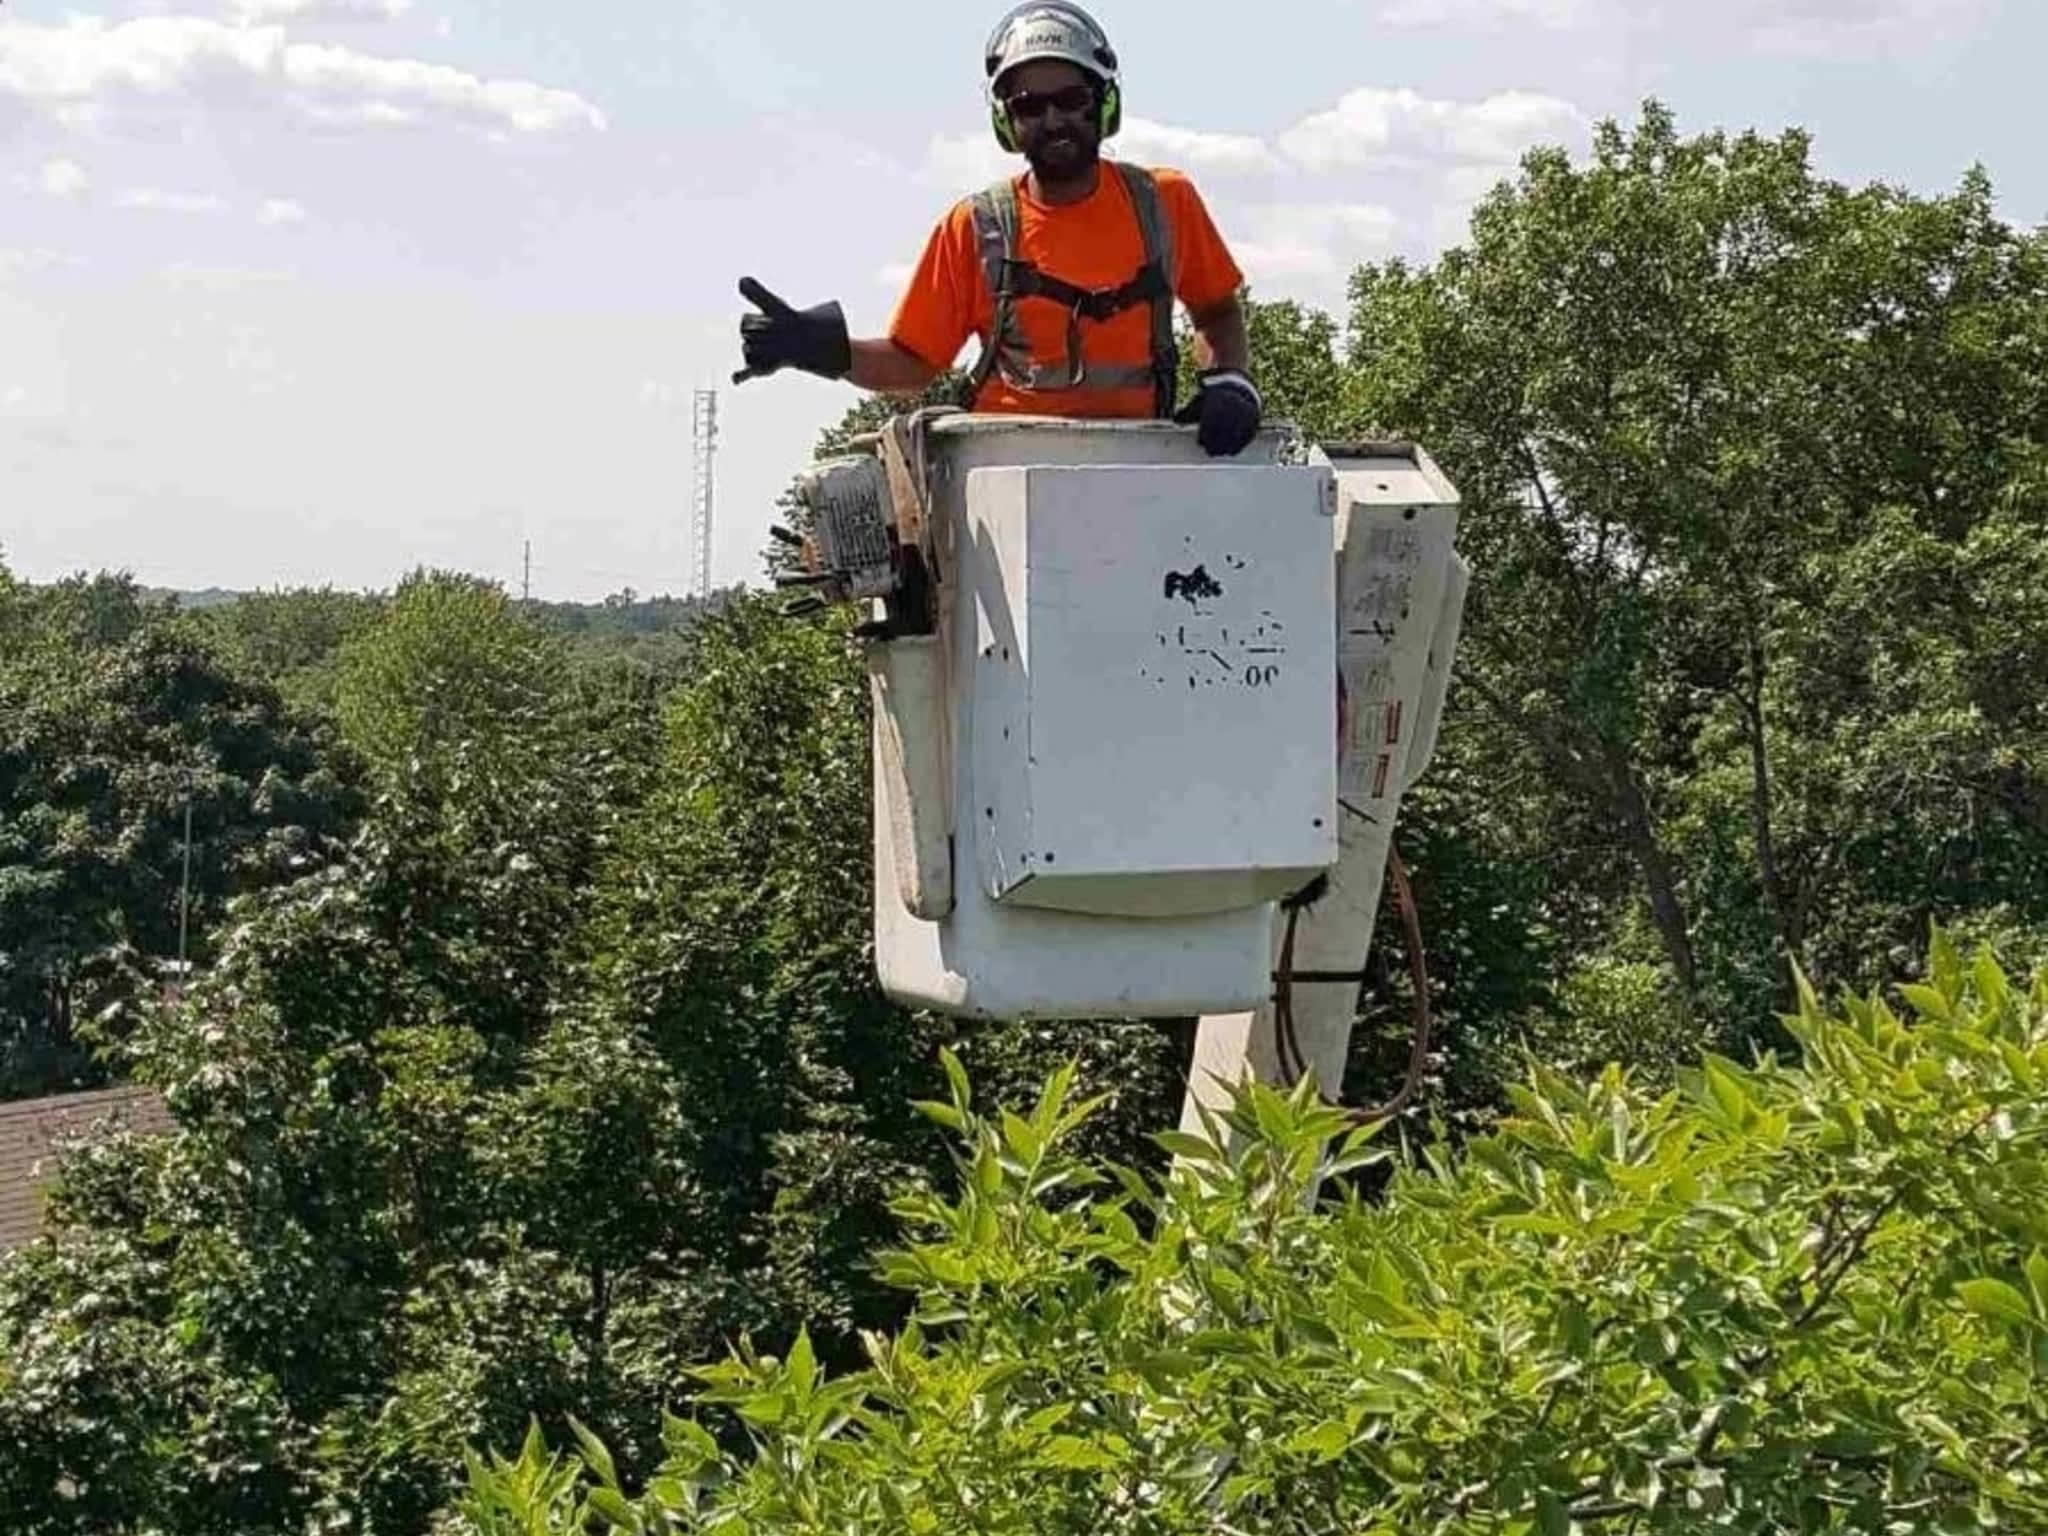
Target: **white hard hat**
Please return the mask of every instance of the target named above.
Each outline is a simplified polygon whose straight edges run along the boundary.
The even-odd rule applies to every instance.
[[[1084,9],[1065,0],[1027,0],[1007,13],[991,32],[985,50],[985,72],[990,88],[1007,71],[1030,60],[1057,59],[1076,65],[1108,87],[1117,82],[1118,60],[1101,27]]]

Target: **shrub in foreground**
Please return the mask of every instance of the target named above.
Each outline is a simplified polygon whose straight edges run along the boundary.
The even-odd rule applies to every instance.
[[[691,1416],[667,1423],[668,1464],[644,1489],[621,1487],[597,1435],[579,1428],[579,1453],[552,1452],[536,1432],[517,1457],[476,1459],[457,1523],[467,1532],[1024,1533],[1564,1533],[1569,1531],[1936,1532],[2048,1530],[2048,977],[2023,994],[1987,955],[1970,967],[1938,940],[1927,985],[1906,989],[1906,1015],[1875,999],[1825,1010],[1809,991],[1791,1025],[1803,1062],[1706,1060],[1666,1096],[1647,1097],[1615,1069],[1586,1086],[1540,1071],[1514,1094],[1514,1115],[1456,1155],[1394,1160],[1307,1096],[1251,1090],[1207,1138],[1165,1137],[1181,1161],[1162,1184],[1069,1158],[1061,1144],[1086,1113],[1055,1079],[1032,1114],[978,1111],[956,1070],[952,1102],[926,1108],[959,1136],[958,1195],[905,1202],[910,1241],[885,1270],[918,1297],[917,1319],[896,1337],[871,1337],[866,1370],[828,1378],[802,1340],[782,1359],[747,1352],[705,1371]],[[1352,1192],[1346,1175],[1381,1158],[1398,1162],[1376,1199]],[[1304,1196],[1319,1176],[1340,1193],[1317,1209]]]

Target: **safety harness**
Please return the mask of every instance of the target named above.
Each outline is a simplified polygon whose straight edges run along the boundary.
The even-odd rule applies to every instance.
[[[1016,186],[1008,179],[972,196],[970,205],[984,272],[994,309],[992,331],[968,379],[967,402],[971,408],[985,382],[999,370],[1005,383],[1022,392],[1067,390],[1120,391],[1151,386],[1155,399],[1155,415],[1164,419],[1172,414],[1178,369],[1178,350],[1173,332],[1173,237],[1152,175],[1122,161],[1110,161],[1129,193],[1143,240],[1144,263],[1131,279],[1116,289],[1084,289],[1017,257],[1021,227]],[[1081,321],[1103,322],[1142,303],[1151,306],[1151,361],[1147,364],[1088,364],[1082,354]],[[1028,297],[1050,300],[1068,311],[1064,365],[1036,363],[1017,319],[1017,302]]]

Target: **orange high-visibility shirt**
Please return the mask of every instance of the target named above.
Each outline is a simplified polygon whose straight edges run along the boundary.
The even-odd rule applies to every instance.
[[[1078,203],[1054,206],[1035,200],[1026,177],[1016,178],[1019,223],[1017,258],[1085,290],[1115,289],[1135,276],[1146,259],[1137,217],[1122,178],[1104,164],[1095,191]],[[950,367],[971,335],[988,345],[994,312],[968,199],[960,202],[937,224],[897,309],[889,331],[890,340],[937,369]],[[1193,184],[1177,170],[1152,170],[1172,237],[1174,269],[1169,275],[1175,296],[1193,313],[1203,313],[1237,293],[1244,279]],[[973,408],[982,411],[1093,417],[1151,417],[1156,407],[1152,388],[1018,392],[996,372],[985,383]],[[1081,321],[1082,355],[1091,364],[1149,365],[1151,358],[1151,305],[1138,304],[1104,322]],[[1018,299],[1015,313],[1034,360],[1059,366],[1066,356],[1068,312],[1049,299]]]

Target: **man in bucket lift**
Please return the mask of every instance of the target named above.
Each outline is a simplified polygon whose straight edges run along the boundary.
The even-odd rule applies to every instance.
[[[1031,169],[956,204],[931,235],[886,337],[853,340],[837,302],[797,311],[749,276],[739,290],[759,310],[740,321],[746,378],[794,367],[879,392],[914,395],[952,363],[970,333],[980,337],[981,353],[967,383],[971,410],[1103,418],[1167,418],[1199,426],[1199,443],[1210,455],[1234,455],[1253,441],[1263,406],[1250,376],[1241,274],[1192,183],[1182,174],[1100,159],[1101,143],[1118,131],[1121,113],[1117,58],[1103,31],[1084,10],[1063,0],[1026,0],[998,22],[986,45],[984,63],[993,130],[1004,149],[1024,154]],[[1172,315],[1176,298],[1188,308],[1204,367],[1194,399],[1174,413],[1178,356]]]

